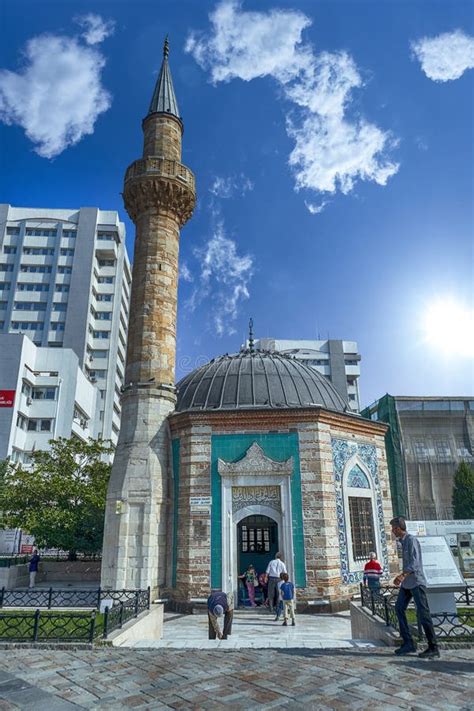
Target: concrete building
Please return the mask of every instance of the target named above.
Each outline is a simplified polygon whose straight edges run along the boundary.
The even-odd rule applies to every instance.
[[[0,370],[1,376],[0,405],[0,461],[8,457],[14,462],[29,464],[31,451],[48,449],[49,439],[74,436],[84,440],[98,435],[100,400],[100,392],[86,377],[80,367],[77,355],[70,349],[38,348],[27,336],[18,334],[1,334],[0,339]]]
[[[100,392],[100,399],[98,434],[116,444],[120,425],[120,389],[124,382],[126,341],[131,283],[130,265],[125,246],[125,229],[116,211],[103,211],[96,208],[83,208],[75,210],[57,209],[17,208],[3,203],[0,207],[0,333],[24,333],[40,348],[69,348],[76,354],[80,367],[91,383],[96,384]]]
[[[358,351],[357,342],[331,339],[325,340],[289,340],[269,338],[262,338],[255,341],[256,348],[266,351],[275,351],[289,355],[314,369],[329,379],[338,392],[349,405],[352,412],[359,412],[360,408],[359,382],[361,357]]]
[[[386,438],[387,455],[393,508],[395,513],[413,520],[448,520],[453,518],[452,498],[453,480],[456,469],[462,460],[472,464],[474,460],[474,399],[467,397],[422,397],[392,396],[387,394],[362,411],[361,415],[373,421],[384,422],[390,425]]]
[[[384,442],[386,424],[365,420],[352,412],[333,384],[315,369],[283,353],[256,351],[253,343],[239,353],[218,357],[189,374],[174,387],[179,230],[191,216],[195,202],[194,176],[181,162],[182,126],[170,74],[166,41],[163,62],[148,115],[143,121],[144,153],[125,173],[124,204],[137,227],[135,246],[125,392],[122,399],[123,421],[108,491],[102,563],[102,586],[112,588],[151,587],[154,596],[166,597],[182,608],[208,595],[211,586],[232,593],[239,602],[239,576],[251,561],[261,573],[278,549],[283,553],[301,605],[322,601],[325,610],[346,606],[361,577],[370,550],[375,550],[388,573],[393,557],[389,526],[392,514]]]

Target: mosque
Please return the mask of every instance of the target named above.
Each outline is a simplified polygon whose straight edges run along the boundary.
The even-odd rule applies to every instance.
[[[181,163],[182,123],[170,73],[168,40],[165,40],[163,61],[148,113],[143,122],[144,154],[126,170],[123,193],[125,206],[136,227],[125,386],[122,397],[122,425],[107,497],[102,567],[102,587],[111,589],[151,587],[154,596],[165,597],[183,607],[208,596],[211,587],[233,592],[239,601],[239,576],[251,562],[261,573],[278,550],[282,553],[301,608],[335,610],[344,607],[362,577],[363,567],[372,549],[388,573],[394,557],[389,522],[392,515],[384,437],[387,425],[356,416],[328,380],[311,368],[281,353],[256,351],[251,333],[247,349],[215,358],[175,384],[177,285],[180,230],[192,215],[195,203],[195,181],[192,172]]]

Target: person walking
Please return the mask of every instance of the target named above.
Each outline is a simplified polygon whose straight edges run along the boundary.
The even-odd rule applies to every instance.
[[[380,591],[380,579],[383,573],[383,569],[377,559],[375,552],[370,552],[369,555],[370,560],[366,564],[364,568],[364,574],[363,579],[364,585],[369,587],[370,590],[376,591]]]
[[[423,570],[422,556],[420,544],[417,538],[407,532],[405,518],[398,516],[391,520],[392,534],[401,542],[403,566],[402,572],[394,579],[394,585],[400,588],[396,604],[396,611],[403,643],[394,653],[400,656],[408,654],[416,651],[416,646],[411,634],[406,615],[406,610],[411,599],[415,602],[417,618],[424,630],[428,643],[428,648],[421,652],[418,656],[425,659],[435,658],[440,656],[426,593],[426,580]]]
[[[280,579],[280,573],[287,573],[286,566],[282,559],[281,553],[277,552],[274,559],[268,564],[266,571],[268,578],[268,599],[270,612],[273,613],[275,606],[279,603],[274,599],[276,598],[277,586]]]
[[[289,577],[287,573],[282,573],[281,577],[283,581],[280,586],[280,593],[283,604],[283,611],[284,617],[283,626],[287,626],[288,620],[288,616],[290,616],[292,621],[292,626],[295,626],[295,620],[294,601],[295,595],[294,584],[289,581]]]
[[[217,590],[213,590],[209,596],[207,601],[208,611],[208,627],[209,639],[227,639],[230,634],[231,636],[234,604],[233,599],[233,593],[227,593]],[[223,631],[221,632],[219,625],[219,618],[224,615]]]
[[[259,586],[259,583],[257,573],[253,564],[250,564],[247,569],[245,573],[239,577],[244,581],[246,586],[251,607],[256,607],[255,596],[255,588]]]
[[[32,552],[32,556],[29,562],[29,588],[33,588],[35,585],[36,577],[38,570],[40,560],[40,556],[37,548],[34,548]]]

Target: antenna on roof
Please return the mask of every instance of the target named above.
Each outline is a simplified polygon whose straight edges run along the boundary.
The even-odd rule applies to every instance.
[[[254,319],[250,318],[249,323],[249,336],[248,340],[249,346],[249,350],[250,352],[254,352],[254,348],[253,327],[253,320]]]

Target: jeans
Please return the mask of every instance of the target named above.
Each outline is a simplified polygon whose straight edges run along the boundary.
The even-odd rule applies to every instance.
[[[423,586],[417,586],[411,589],[400,588],[396,604],[396,612],[399,623],[400,633],[404,644],[414,646],[413,639],[409,627],[406,615],[406,610],[412,597],[415,603],[417,616],[419,622],[423,628],[430,648],[432,649],[437,648],[437,643],[426,594],[426,588]]]
[[[268,597],[270,612],[273,612],[274,608],[276,608],[278,604],[277,593],[278,592],[277,585],[281,578],[275,577],[269,577],[268,582]]]

